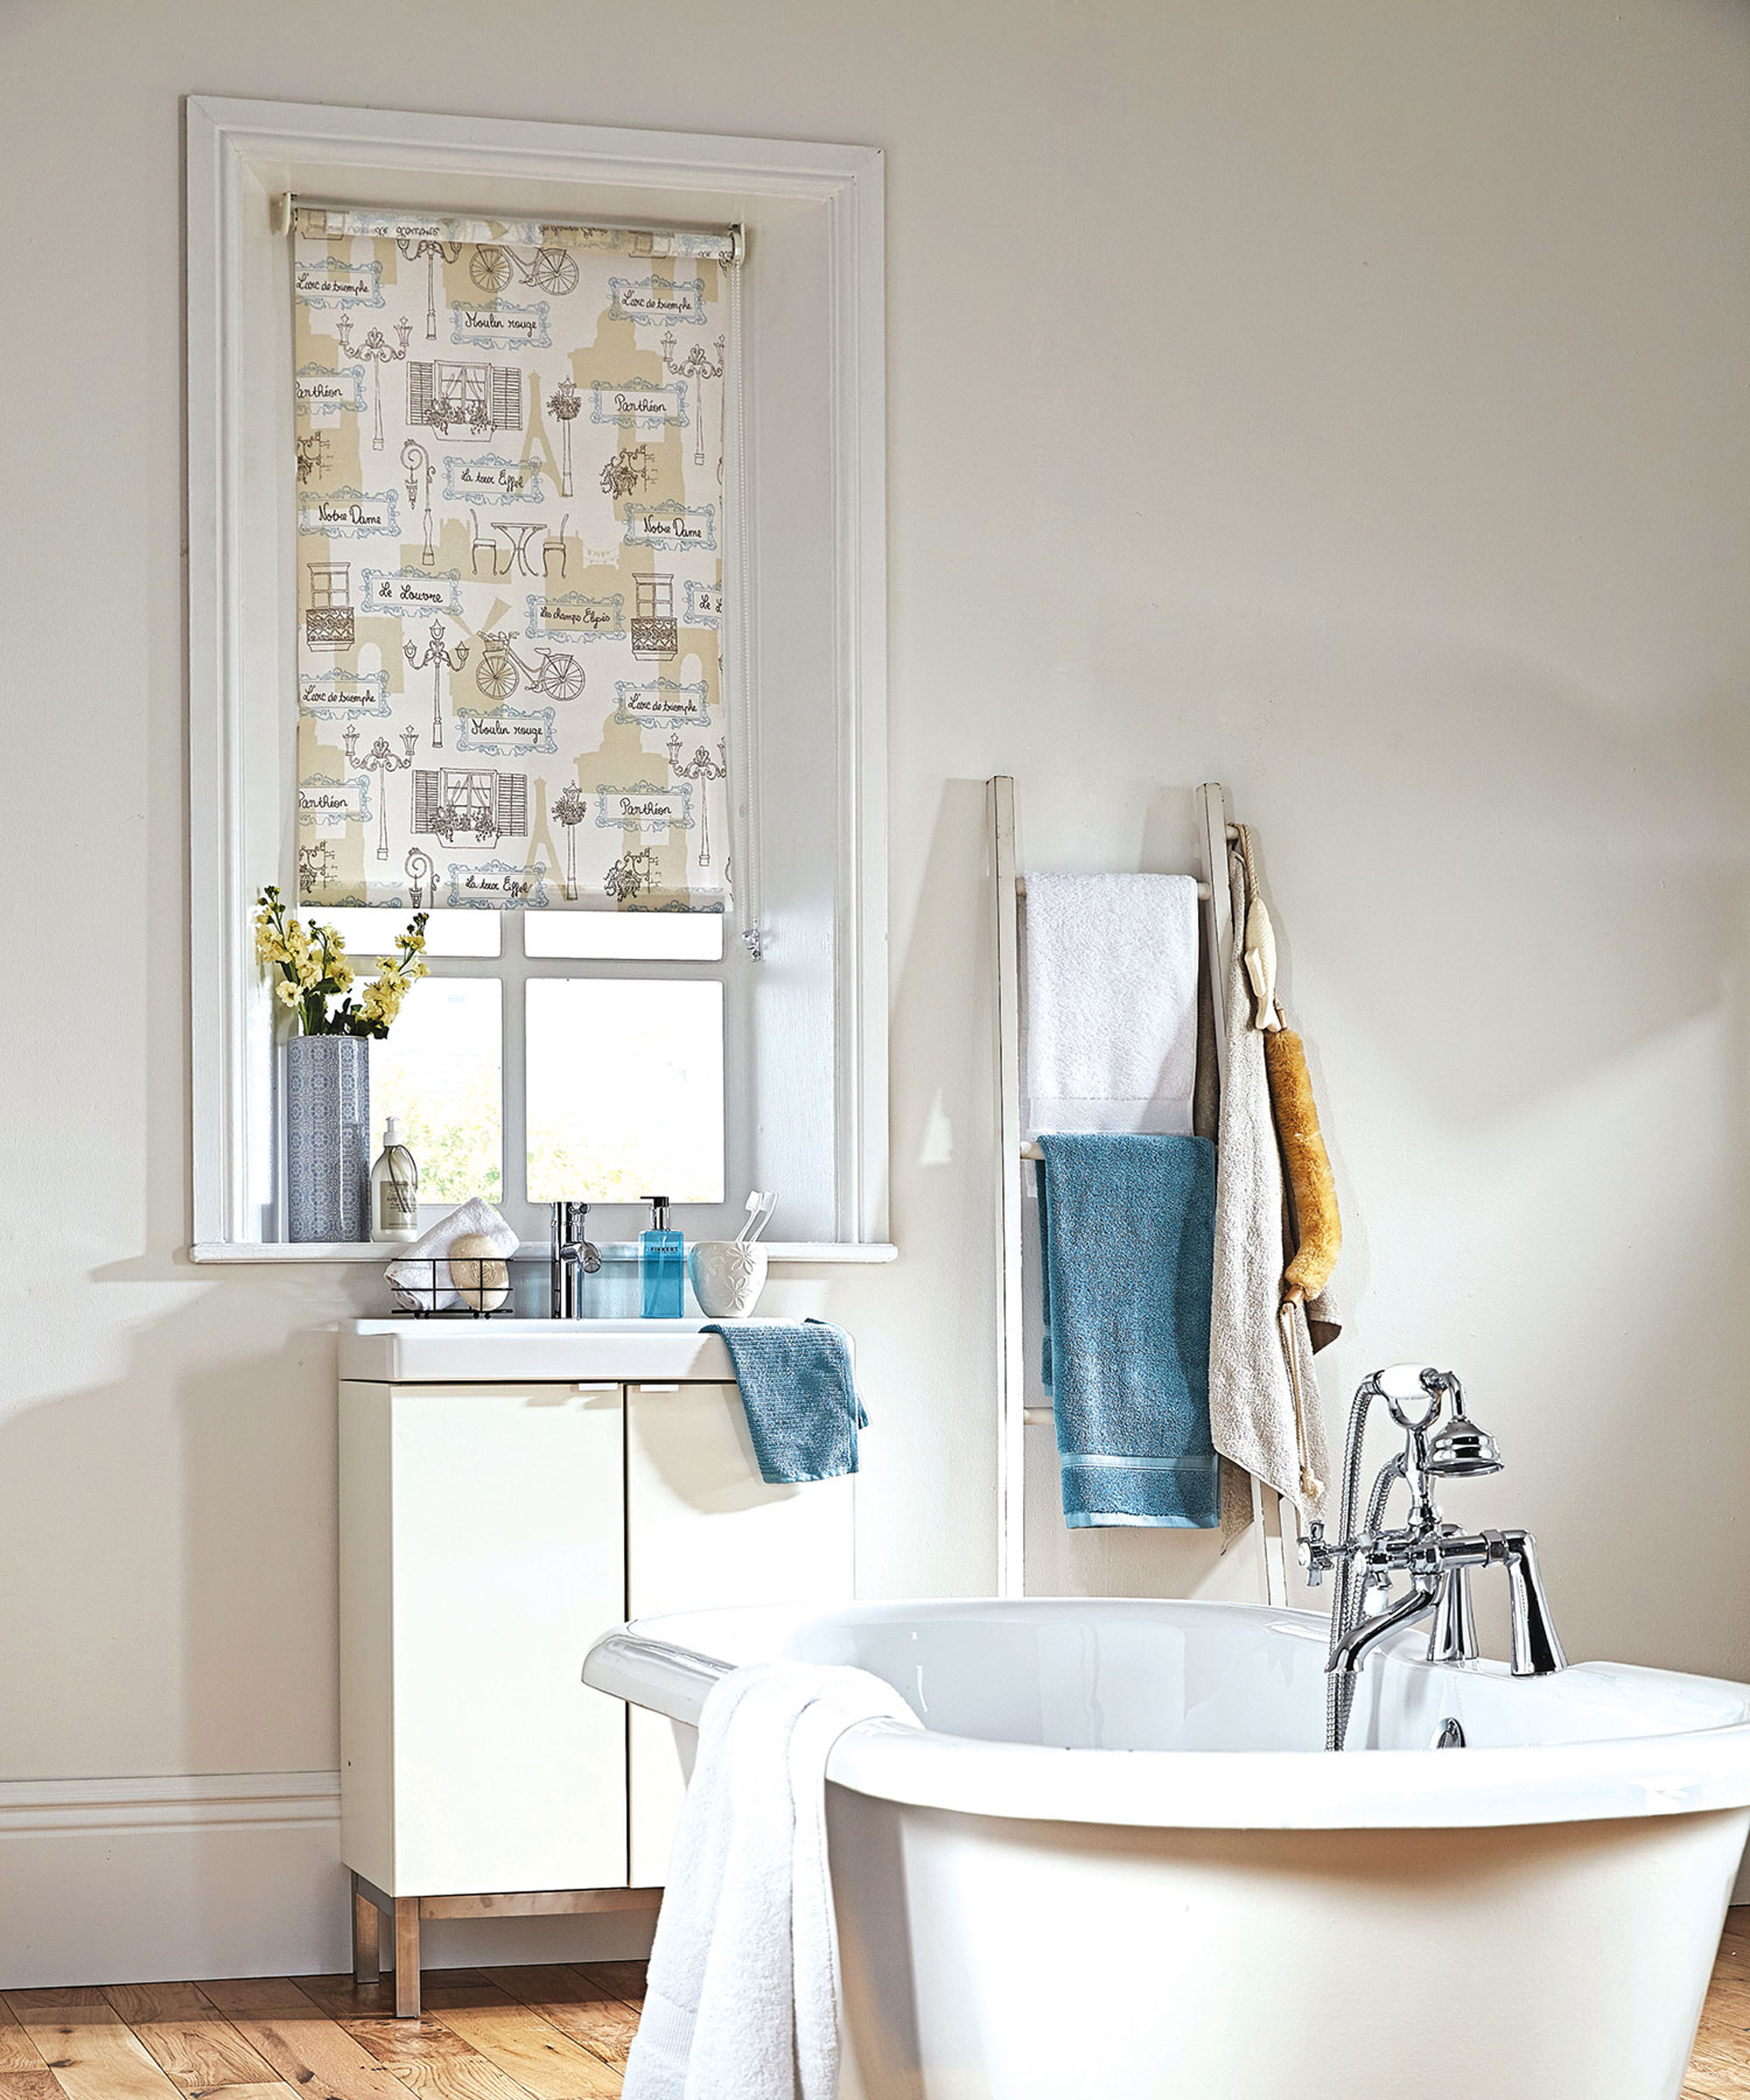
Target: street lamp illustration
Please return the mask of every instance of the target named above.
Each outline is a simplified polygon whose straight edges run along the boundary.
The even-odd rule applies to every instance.
[[[404,755],[396,756],[384,738],[378,737],[370,752],[361,758],[358,752],[358,732],[356,724],[348,722],[343,729],[342,738],[348,764],[380,776],[379,807],[379,839],[374,858],[383,861],[389,858],[387,821],[387,775],[411,767],[418,732],[411,726],[401,732]]]
[[[578,895],[576,869],[576,827],[587,813],[588,802],[577,783],[570,782],[553,804],[551,815],[567,829],[567,862],[564,892],[567,900],[575,900]]]
[[[422,849],[416,847],[410,850],[404,860],[404,869],[412,888],[411,906],[416,910],[422,907],[422,903],[436,908],[436,870],[431,857]]]
[[[409,438],[402,445],[401,458],[405,473],[410,510],[419,502],[422,472],[424,489],[424,542],[421,556],[422,564],[429,567],[434,564],[436,557],[432,536],[430,492],[435,477],[435,467],[425,447],[417,441]]]
[[[458,671],[465,665],[469,653],[466,642],[459,645],[452,652],[444,648],[444,630],[442,621],[434,620],[430,631],[430,641],[422,654],[411,641],[403,644],[403,654],[413,669],[432,668],[433,674],[433,717],[431,742],[435,748],[444,745],[441,692],[443,670]]]
[[[355,346],[351,340],[351,312],[343,312],[337,325],[337,334],[344,354],[357,357],[373,366],[374,428],[372,450],[384,449],[382,407],[381,382],[382,365],[406,359],[412,323],[402,317],[394,323],[399,346],[391,346],[378,327],[373,326],[363,343]]]
[[[562,431],[562,495],[572,494],[571,424],[580,411],[581,396],[573,379],[568,375],[560,382],[555,392],[547,402],[548,410],[560,422]]]
[[[676,363],[674,354],[677,340],[671,330],[661,338],[665,369],[673,376],[698,380],[723,378],[725,367],[724,338],[719,336],[714,344],[718,360],[712,365],[700,343],[695,343],[685,359]],[[702,394],[696,392],[694,465],[704,466],[704,422]]]
[[[671,772],[679,777],[707,784],[725,779],[727,773],[724,746],[720,740],[715,759],[704,746],[698,746],[692,760],[683,766],[681,762],[681,738],[678,732],[672,732],[668,742]],[[711,866],[711,855],[708,825],[709,792],[700,796],[700,850],[697,864],[703,869]]]
[[[439,259],[446,264],[453,263],[460,251],[460,244],[427,237],[414,238],[398,237],[396,245],[403,257],[410,260],[427,259],[428,305],[426,335],[428,340],[435,340],[438,332],[435,306],[435,269]]]
[[[604,879],[604,892],[623,906],[645,890],[655,886],[656,874],[654,848],[642,848],[626,852],[612,864]]]

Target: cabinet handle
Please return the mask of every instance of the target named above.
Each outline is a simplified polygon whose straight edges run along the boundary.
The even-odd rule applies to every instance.
[[[638,1390],[644,1393],[677,1393],[681,1387],[676,1383],[654,1384],[651,1383],[641,1383]]]
[[[617,1382],[578,1382],[574,1385],[573,1390],[579,1394],[601,1393],[611,1393],[618,1390]]]

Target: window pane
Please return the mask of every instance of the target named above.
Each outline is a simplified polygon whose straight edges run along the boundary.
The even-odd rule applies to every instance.
[[[498,956],[500,953],[501,914],[494,911],[466,909],[439,909],[428,914],[427,953],[435,956]],[[359,906],[301,910],[300,916],[335,927],[353,956],[370,956],[388,952],[396,934],[405,929],[412,913],[409,911]]]
[[[722,985],[711,982],[555,978],[529,981],[526,988],[527,1047],[528,1194],[534,1203],[569,1199],[629,1203],[649,1193],[666,1194],[676,1203],[718,1203],[724,1194]]]
[[[387,1038],[371,1044],[373,1158],[381,1146],[385,1120],[393,1114],[419,1168],[421,1203],[454,1204],[479,1194],[497,1203],[502,1192],[500,985],[496,979],[432,976],[415,984]]]
[[[582,911],[531,912],[522,916],[527,956],[602,960],[718,961],[723,956],[724,914],[717,913]]]

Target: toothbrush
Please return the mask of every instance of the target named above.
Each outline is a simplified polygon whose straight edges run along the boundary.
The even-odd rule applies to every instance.
[[[774,1192],[764,1192],[760,1211],[747,1236],[746,1243],[751,1245],[757,1242],[774,1212],[777,1199]]]
[[[746,1202],[746,1215],[733,1242],[738,1245],[746,1243],[753,1223],[755,1216],[763,1200],[763,1192],[754,1189],[749,1192]]]

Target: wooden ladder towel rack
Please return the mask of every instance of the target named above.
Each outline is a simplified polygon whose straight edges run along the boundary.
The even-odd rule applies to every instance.
[[[1015,785],[1012,776],[998,775],[988,782],[992,864],[994,873],[999,1234],[998,1474],[998,1590],[1002,1596],[1025,1595],[1026,1429],[1054,1424],[1052,1411],[1026,1405],[1024,1271],[1023,1268],[1024,1161],[1041,1158],[1040,1146],[1024,1139],[1021,1119],[1019,914],[1026,885],[1016,864]],[[1225,1004],[1233,933],[1228,870],[1228,843],[1234,835],[1222,786],[1208,782],[1195,789],[1200,896],[1205,915],[1204,954],[1213,1009],[1214,1048],[1220,1082],[1226,1083]],[[1286,1602],[1282,1508],[1278,1497],[1254,1478],[1250,1484],[1261,1597],[1273,1605]]]

